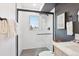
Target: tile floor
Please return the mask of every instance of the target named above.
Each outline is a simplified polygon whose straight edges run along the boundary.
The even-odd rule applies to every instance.
[[[38,56],[38,55],[40,52],[50,50],[48,48],[44,47],[42,48],[40,48],[28,49],[22,51],[21,56]]]

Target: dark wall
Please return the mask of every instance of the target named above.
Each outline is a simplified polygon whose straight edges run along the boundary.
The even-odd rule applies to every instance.
[[[73,21],[73,25],[74,29],[73,27],[74,31],[73,30],[74,34],[71,36],[67,35],[67,33],[66,29],[58,30],[57,29],[57,24],[56,26],[57,22],[57,19],[55,19],[56,24],[55,22],[56,28],[55,26],[56,39],[59,40],[59,38],[66,41],[67,40],[73,40],[74,39],[74,35],[75,33],[79,33],[79,23],[76,21],[78,21],[77,17],[77,13],[79,9],[79,4],[77,3],[78,4],[74,3],[62,3],[58,4],[54,7],[56,7],[56,11],[55,14],[56,12],[56,17],[54,18],[57,18],[57,14],[58,15],[65,12],[66,14],[66,22],[71,21]]]

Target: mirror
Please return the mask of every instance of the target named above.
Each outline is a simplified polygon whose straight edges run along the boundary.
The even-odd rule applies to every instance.
[[[65,29],[65,13],[63,13],[57,16],[57,29]]]

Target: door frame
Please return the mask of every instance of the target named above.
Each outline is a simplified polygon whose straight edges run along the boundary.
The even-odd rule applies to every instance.
[[[22,9],[17,8],[17,12],[16,17],[17,15],[16,20],[18,24],[18,12],[21,11],[28,12],[32,12],[44,14],[52,14],[53,16],[53,41],[54,39],[54,23],[55,25],[54,20],[54,13],[52,12],[38,11],[34,10]],[[16,40],[16,54],[18,57],[18,35],[17,33]],[[54,50],[54,49],[53,48],[53,50]]]

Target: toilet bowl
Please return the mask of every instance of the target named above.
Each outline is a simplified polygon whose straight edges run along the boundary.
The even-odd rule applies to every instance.
[[[43,51],[39,53],[39,56],[53,56],[55,55],[51,52],[53,51]]]

